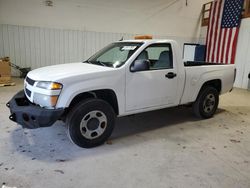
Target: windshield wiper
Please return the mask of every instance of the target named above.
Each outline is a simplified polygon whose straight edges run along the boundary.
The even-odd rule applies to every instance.
[[[89,63],[94,64],[98,64],[106,67],[109,66],[104,63],[100,61],[89,61]]]
[[[112,67],[114,66],[109,66],[111,65],[107,62],[95,61],[91,61],[87,60],[82,63],[85,63],[92,64],[105,66],[106,67]]]
[[[87,60],[82,63],[87,63],[92,64],[92,62],[91,62]]]

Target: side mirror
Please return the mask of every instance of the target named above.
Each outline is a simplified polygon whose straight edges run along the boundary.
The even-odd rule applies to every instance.
[[[136,60],[132,65],[130,69],[132,73],[133,72],[136,72],[149,70],[150,68],[150,64],[149,60]]]

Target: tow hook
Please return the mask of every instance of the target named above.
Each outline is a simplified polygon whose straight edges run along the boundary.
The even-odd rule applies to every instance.
[[[16,115],[14,113],[10,115],[9,118],[10,120],[15,121],[16,121]]]

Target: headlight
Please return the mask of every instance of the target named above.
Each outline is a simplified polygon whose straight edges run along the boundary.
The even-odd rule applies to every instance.
[[[57,90],[62,89],[63,85],[59,83],[55,82],[41,81],[37,83],[36,87],[38,87],[44,89],[53,90]]]
[[[55,107],[59,96],[58,95],[54,96],[47,95],[36,93],[35,92],[33,97],[34,103],[38,104],[43,107]]]

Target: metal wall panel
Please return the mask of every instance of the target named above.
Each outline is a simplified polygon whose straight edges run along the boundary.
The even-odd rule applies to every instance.
[[[87,31],[68,30],[62,29],[58,29],[35,27],[12,25],[0,24],[0,57],[9,56],[13,63],[21,67],[30,67],[33,69],[40,67],[56,64],[68,63],[73,62],[77,62],[85,60],[106,45],[112,42],[120,40],[123,36],[124,39],[133,39],[134,34],[118,33],[111,33]],[[171,38],[177,40],[181,45],[185,42],[196,42],[195,39],[188,39],[173,37],[155,36],[155,38]],[[16,75],[18,73],[14,70],[12,74]]]

